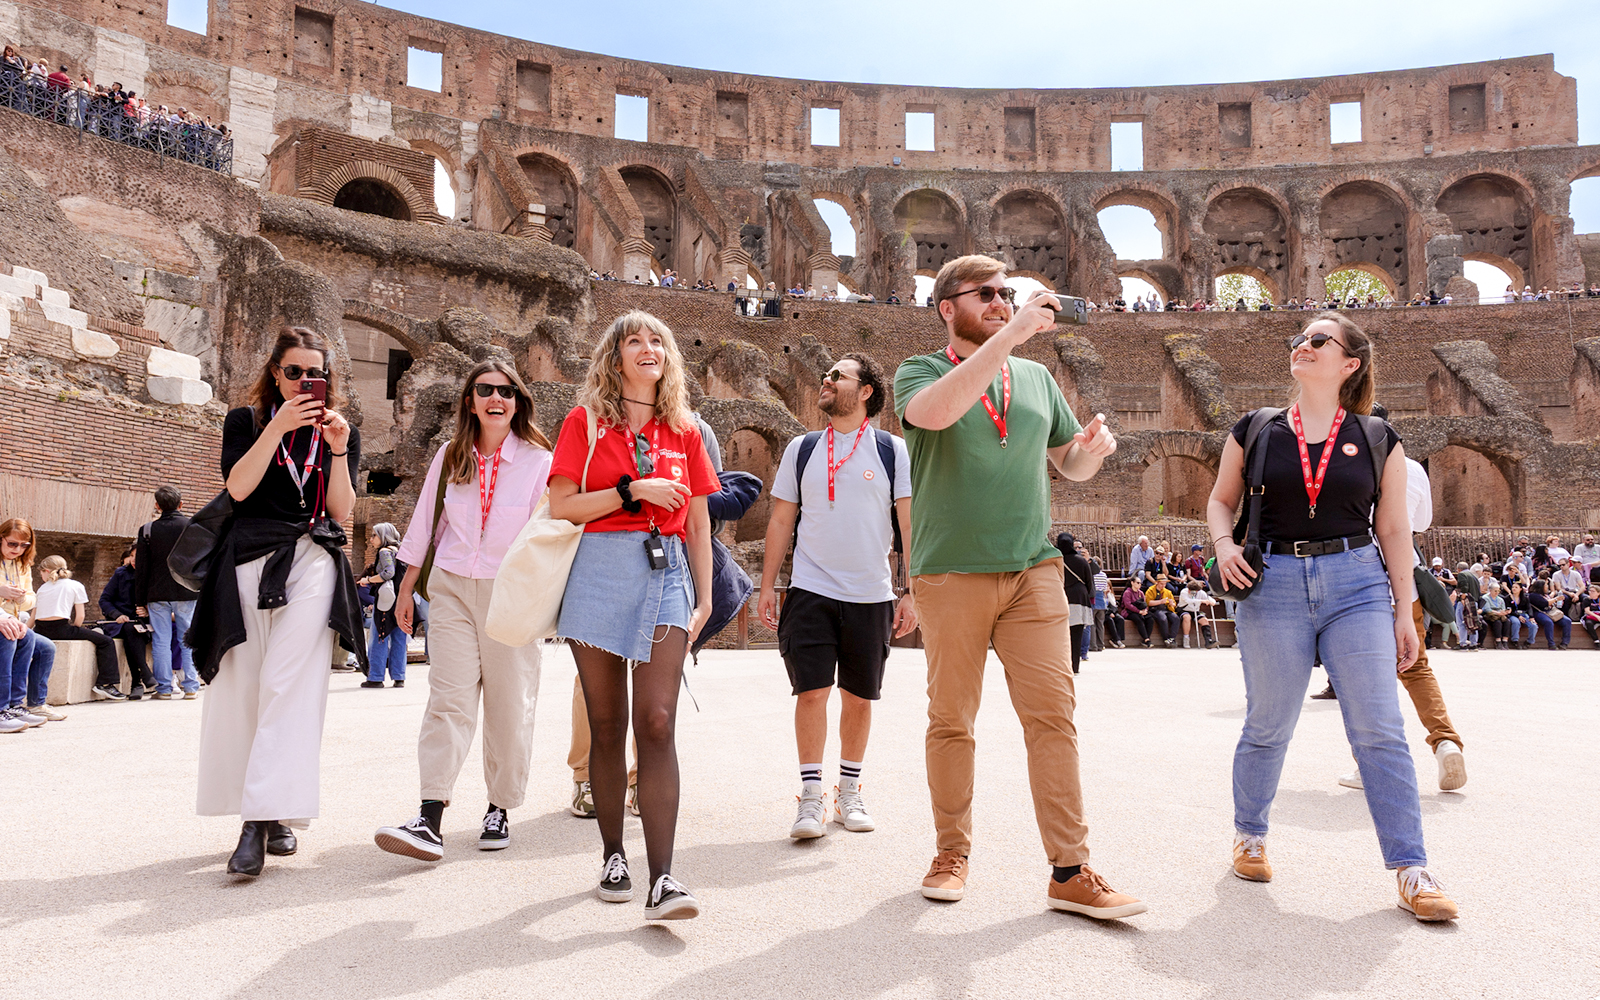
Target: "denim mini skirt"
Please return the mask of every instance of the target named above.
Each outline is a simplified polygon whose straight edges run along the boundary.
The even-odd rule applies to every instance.
[[[651,570],[644,546],[648,533],[637,531],[585,532],[581,539],[565,588],[557,629],[557,637],[610,652],[630,661],[645,662],[651,659],[656,625],[668,625],[687,630],[693,606],[692,584],[684,542],[674,536],[662,536],[668,565],[662,570]]]

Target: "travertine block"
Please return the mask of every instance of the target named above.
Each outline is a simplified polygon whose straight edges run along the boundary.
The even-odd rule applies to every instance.
[[[108,335],[97,331],[92,331],[75,326],[72,331],[72,345],[75,352],[84,357],[93,358],[110,358],[118,353],[119,347],[114,339]]]
[[[209,384],[198,379],[164,376],[152,376],[146,382],[147,390],[152,398],[159,402],[175,405],[186,405],[199,406],[208,403],[212,397],[212,390]]]
[[[21,298],[37,298],[37,287],[35,283],[15,276],[0,275],[0,291]]]
[[[198,357],[160,348],[152,348],[147,361],[147,374],[154,377],[169,377],[196,380],[201,378],[201,363]]]
[[[27,268],[14,266],[12,273],[13,278],[33,284],[42,288],[48,288],[50,284],[48,276],[41,272]]]
[[[70,293],[63,289],[41,286],[39,296],[42,304],[64,308],[71,308],[71,300]]]
[[[41,306],[46,317],[51,321],[77,329],[86,328],[89,322],[87,313],[71,308],[42,302]]]

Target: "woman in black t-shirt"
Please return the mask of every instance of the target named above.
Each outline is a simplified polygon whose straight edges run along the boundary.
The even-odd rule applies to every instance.
[[[1367,432],[1374,393],[1372,342],[1356,324],[1338,313],[1324,312],[1290,340],[1290,373],[1297,384],[1295,403],[1262,427],[1252,449],[1266,448],[1260,523],[1265,567],[1251,596],[1239,603],[1234,616],[1247,691],[1246,721],[1234,755],[1234,872],[1243,879],[1268,882],[1272,873],[1264,851],[1267,820],[1314,663],[1319,654],[1338,697],[1387,869],[1397,870],[1401,906],[1423,920],[1453,920],[1458,909],[1427,871],[1414,764],[1404,734],[1394,676],[1416,662],[1419,641],[1410,611],[1413,599],[1411,532],[1407,507],[1407,470],[1399,438],[1385,421],[1371,428],[1386,435],[1389,452],[1377,480]],[[1207,514],[1221,575],[1230,586],[1245,587],[1256,576],[1242,553],[1233,519],[1245,489],[1245,438],[1254,413],[1241,420],[1226,443]]]
[[[319,757],[335,631],[352,648],[360,647],[360,612],[338,522],[352,515],[355,498],[353,479],[359,460],[359,436],[336,410],[339,389],[326,343],[313,330],[298,327],[283,329],[253,390],[252,405],[231,410],[224,423],[221,466],[234,511],[205,582],[190,639],[209,689],[203,701],[197,810],[200,815],[238,815],[244,820],[238,847],[228,864],[229,873],[252,876],[260,873],[265,854],[293,854],[297,845],[290,827],[305,827],[319,812]],[[311,394],[317,380],[326,380],[328,407]]]

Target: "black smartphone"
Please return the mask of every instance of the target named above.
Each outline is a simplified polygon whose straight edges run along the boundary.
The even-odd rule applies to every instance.
[[[1087,302],[1082,298],[1055,293],[1054,297],[1058,304],[1057,324],[1087,324]]]
[[[326,379],[320,378],[307,378],[300,381],[300,392],[310,395],[321,404],[324,414],[326,410],[328,384]],[[322,418],[319,414],[318,420],[319,424]]]

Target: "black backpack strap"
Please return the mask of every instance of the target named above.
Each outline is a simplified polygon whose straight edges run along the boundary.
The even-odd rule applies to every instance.
[[[892,551],[903,552],[903,543],[895,506],[896,458],[893,435],[873,428],[873,434],[881,462],[886,470],[889,495],[889,517],[892,529]]]
[[[1255,447],[1261,434],[1271,422],[1284,412],[1283,408],[1265,407],[1256,410],[1246,430],[1244,449],[1250,468],[1247,480],[1248,498],[1245,517],[1246,533],[1243,543],[1260,545],[1260,512],[1264,489],[1265,467],[1267,448],[1264,441],[1259,448]]]
[[[1388,433],[1389,425],[1387,421],[1375,416],[1354,414],[1361,426],[1373,465],[1375,486],[1374,509],[1382,493],[1382,478],[1390,451]]]
[[[796,502],[795,533],[796,539],[803,508],[803,473],[816,446],[821,437],[823,432],[819,430],[806,433],[801,440],[796,457],[796,490],[797,498]]]

